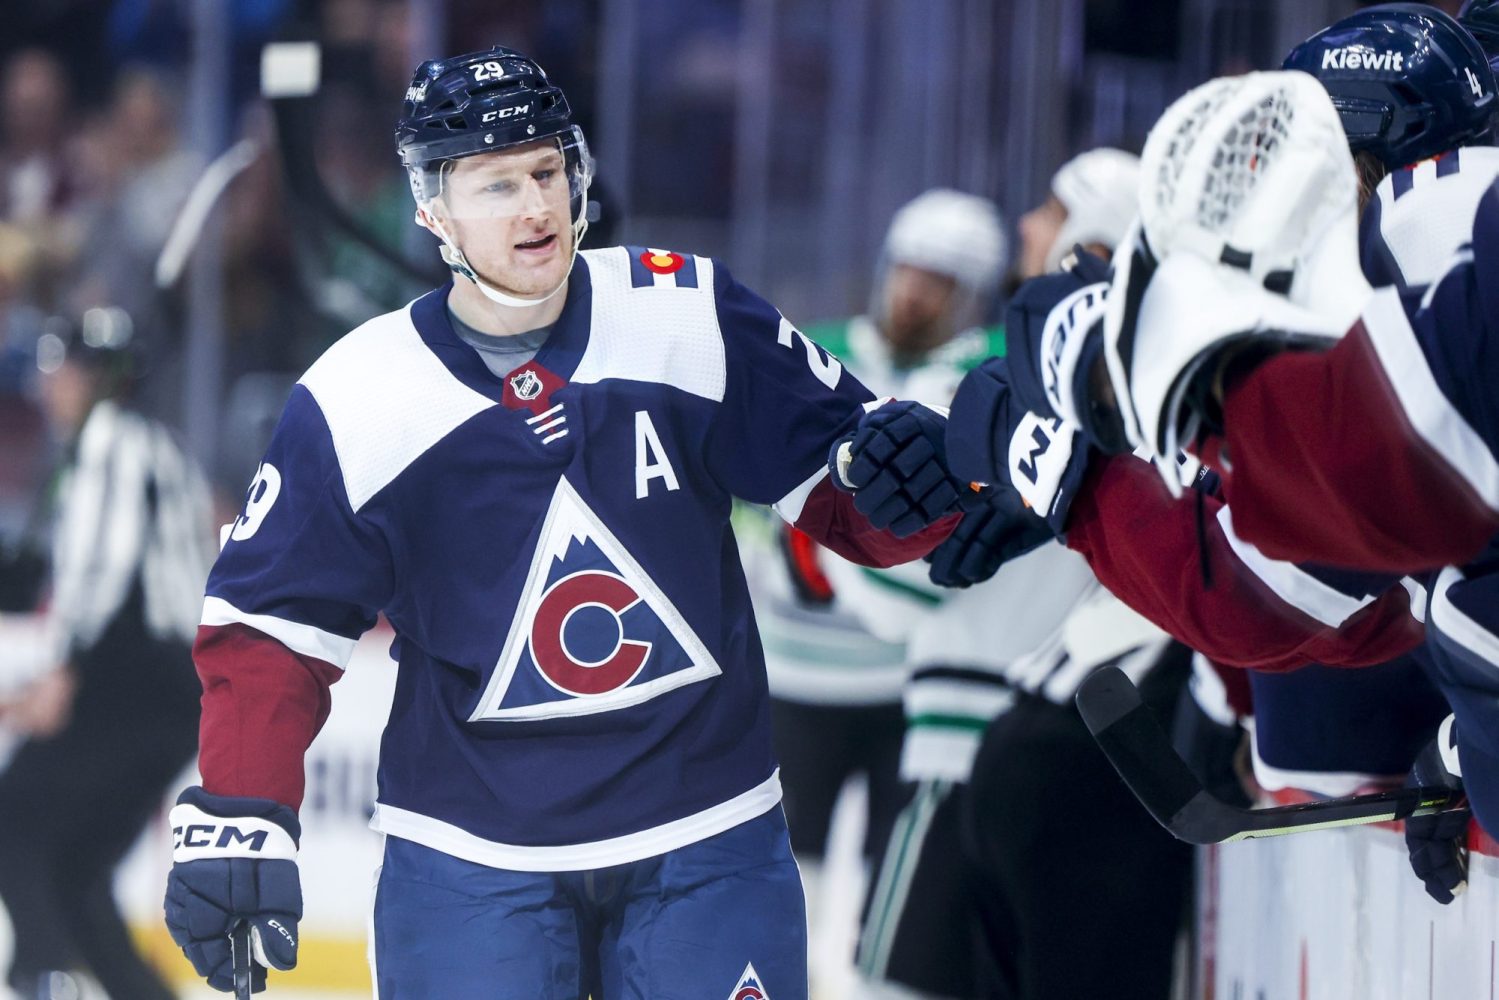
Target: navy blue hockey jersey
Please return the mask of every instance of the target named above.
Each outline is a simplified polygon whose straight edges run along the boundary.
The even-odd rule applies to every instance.
[[[454,332],[446,311],[447,287],[365,324],[335,344],[300,380],[209,581],[197,659],[205,684],[203,779],[212,792],[299,798],[301,755],[327,708],[316,705],[359,637],[383,611],[396,631],[397,689],[382,743],[376,828],[479,863],[520,870],[590,869],[651,856],[710,836],[774,807],[780,795],[768,724],[763,659],[729,522],[731,496],[767,505],[834,547],[869,562],[896,563],[927,552],[945,530],[903,541],[872,530],[825,480],[828,446],[863,414],[871,394],[767,304],[709,259],[617,247],[580,253],[561,316],[536,357],[500,380]],[[295,786],[276,778],[277,769],[296,771]]]

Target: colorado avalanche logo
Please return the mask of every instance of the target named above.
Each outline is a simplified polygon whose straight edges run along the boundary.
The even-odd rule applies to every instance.
[[[537,373],[529,368],[511,377],[510,384],[515,394],[520,400],[527,401],[534,400],[542,392],[543,384]]]
[[[622,616],[642,599],[626,580],[616,574],[591,570],[567,575],[547,588],[531,626],[530,645],[535,664],[547,681],[565,693],[577,696],[605,694],[625,686],[638,675],[653,647],[649,642],[625,639]],[[602,610],[608,623],[590,630],[580,626],[572,631],[585,633],[570,646],[567,627],[579,616]],[[611,647],[595,660],[587,652],[574,648],[606,629],[613,632]]]
[[[678,610],[564,478],[554,494],[533,555],[523,593],[496,668],[469,721],[538,719],[584,715],[635,705],[682,686],[718,675],[722,670]]]
[[[760,983],[758,975],[752,964],[747,965],[738,983],[730,994],[728,1000],[768,1000],[768,996],[764,991]]]

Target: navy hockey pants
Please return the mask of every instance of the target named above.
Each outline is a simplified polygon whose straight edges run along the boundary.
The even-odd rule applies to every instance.
[[[723,833],[654,858],[608,868],[577,872],[532,873],[501,870],[471,863],[405,840],[388,836],[376,897],[374,919],[374,970],[379,1000],[426,1000],[435,996],[499,1000],[697,1000],[707,997],[747,1000],[807,1000],[805,905],[798,871],[792,858],[782,809],[778,808]]]

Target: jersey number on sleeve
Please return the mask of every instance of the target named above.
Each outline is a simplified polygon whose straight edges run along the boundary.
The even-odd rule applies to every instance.
[[[842,368],[841,363],[831,354],[824,354],[813,342],[782,316],[778,333],[778,342],[782,347],[792,348],[795,340],[799,340],[805,349],[808,364],[815,377],[830,389],[835,389],[841,376]]]
[[[231,540],[244,540],[253,536],[279,496],[282,480],[279,471],[268,463],[261,463],[247,492],[244,511],[235,521],[229,536]]]

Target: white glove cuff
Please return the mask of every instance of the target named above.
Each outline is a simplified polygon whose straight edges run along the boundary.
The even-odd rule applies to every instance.
[[[169,819],[173,834],[173,862],[177,863],[210,858],[297,859],[297,846],[290,833],[273,821],[260,817],[221,817],[210,814],[193,805],[180,803],[170,810]]]

